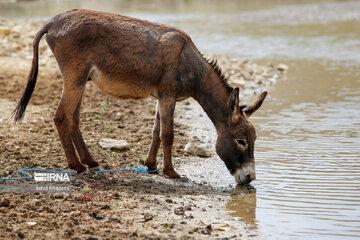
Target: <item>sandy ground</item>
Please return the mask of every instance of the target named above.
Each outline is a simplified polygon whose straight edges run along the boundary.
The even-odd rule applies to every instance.
[[[71,182],[72,189],[71,193],[29,193],[25,194],[5,193],[0,195],[0,239],[197,239],[262,238],[244,223],[233,218],[224,211],[224,206],[228,197],[232,190],[226,191],[214,188],[210,184],[193,182],[184,177],[179,180],[169,179],[160,174],[141,174],[126,172],[90,176]],[[44,42],[41,46],[40,65],[38,82],[27,110],[25,120],[20,124],[14,124],[11,118],[11,114],[24,89],[31,61],[31,50],[28,43],[21,45],[22,37],[14,35],[16,26],[10,23],[11,35],[3,32],[0,57],[0,165],[0,176],[11,176],[14,170],[25,168],[34,168],[64,170],[66,166],[65,157],[52,118],[61,95],[62,81],[54,60]],[[87,86],[82,106],[81,119],[81,130],[86,143],[94,158],[99,161],[103,169],[113,169],[142,166],[151,142],[151,136],[156,100],[151,98],[136,101],[130,100],[119,101],[100,92],[91,81]],[[178,104],[177,119],[175,123],[175,140],[173,148],[174,164],[176,169],[184,161],[193,157],[184,151],[184,147],[191,137],[187,134],[190,127],[181,122],[182,109],[190,108],[187,100]],[[274,76],[267,82],[251,73],[247,79],[236,71],[230,71],[230,75],[237,77],[234,81],[243,88],[251,85],[251,93],[259,88],[275,82]],[[103,138],[125,139],[130,145],[130,151],[115,152],[99,148],[98,141]],[[157,164],[161,167],[162,155],[160,148]],[[39,24],[30,22],[30,28],[34,31]],[[243,64],[231,60],[227,64]],[[30,32],[27,36],[29,40],[34,34]]]

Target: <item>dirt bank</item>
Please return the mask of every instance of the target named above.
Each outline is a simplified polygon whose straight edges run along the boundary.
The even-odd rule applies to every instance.
[[[0,199],[0,238],[51,239],[186,239],[229,238],[262,238],[257,233],[248,228],[246,224],[233,218],[224,212],[224,206],[229,196],[229,192],[213,188],[210,184],[192,182],[185,177],[181,180],[171,180],[161,175],[152,175],[124,172],[120,173],[88,177],[71,183],[72,189],[71,193],[1,194]],[[66,169],[65,157],[58,138],[52,118],[61,94],[62,81],[54,58],[43,39],[40,45],[40,65],[38,82],[22,124],[14,124],[11,118],[11,114],[24,89],[32,57],[32,39],[42,22],[26,21],[12,21],[0,19],[0,127],[0,177],[11,176],[13,171],[21,168]],[[104,169],[113,169],[140,166],[145,157],[151,141],[151,133],[156,100],[152,98],[136,101],[130,100],[120,101],[102,94],[91,81],[87,86],[82,106],[81,119],[81,128],[85,140],[94,158],[98,160]],[[251,95],[261,89],[275,83],[286,66],[259,66],[249,61],[218,57],[220,64],[229,75],[231,84],[241,87],[243,94]],[[173,151],[175,168],[179,167],[183,161],[195,158],[183,150],[191,138],[188,134],[188,126],[181,122],[182,109],[189,108],[189,101],[178,103],[177,120],[175,127],[175,141]],[[125,139],[130,145],[130,151],[116,152],[99,148],[98,141],[103,138]],[[160,166],[162,157],[160,148],[159,161]]]

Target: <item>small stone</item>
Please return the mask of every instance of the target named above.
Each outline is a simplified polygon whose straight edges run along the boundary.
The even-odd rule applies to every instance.
[[[89,213],[90,216],[97,220],[101,220],[104,219],[104,216],[100,215],[99,214],[97,211],[92,211],[94,212]]]
[[[130,145],[125,140],[121,140],[106,138],[99,140],[99,145],[104,149],[111,149],[122,150],[126,150],[130,149]]]
[[[289,67],[287,65],[283,64],[279,64],[278,66],[277,64],[277,68],[276,66],[277,70],[282,71],[287,71]]]
[[[205,145],[201,145],[197,147],[195,151],[195,154],[198,156],[205,157],[209,157],[211,156],[211,152],[209,148]]]
[[[203,144],[201,145],[196,145],[199,143],[190,142],[186,144],[184,148],[184,151],[193,155],[203,157],[210,157],[212,154],[210,150],[207,146]]]
[[[12,37],[16,39],[20,38],[21,34],[20,36],[20,33],[16,32],[13,32],[12,35]]]
[[[10,205],[10,200],[6,198],[4,198],[0,203],[0,207],[9,207]]]
[[[0,26],[0,36],[8,36],[10,34],[11,30],[9,28],[3,27]]]
[[[17,234],[20,239],[24,239],[25,237],[24,232],[23,234],[20,230]]]
[[[235,78],[233,79],[232,77],[231,81],[234,85],[240,87],[240,88],[244,88],[246,84],[246,83],[243,77],[239,77],[241,78]]]
[[[174,213],[177,215],[184,215],[185,213],[185,209],[183,207],[179,207],[179,208],[174,209]]]
[[[186,144],[184,148],[184,151],[191,154],[194,154],[196,149],[195,144],[192,142],[190,142]]]
[[[150,213],[146,213],[145,212],[144,217],[145,222],[149,221],[153,219],[153,215],[150,214]]]
[[[212,231],[212,226],[211,225],[207,225],[206,228],[205,228],[200,232],[203,234],[205,234],[210,235]]]
[[[40,206],[41,205],[41,201],[37,199],[35,199],[34,202],[35,206]]]

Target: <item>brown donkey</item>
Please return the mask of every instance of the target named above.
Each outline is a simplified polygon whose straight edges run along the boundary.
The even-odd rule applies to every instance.
[[[164,156],[163,173],[172,178],[179,178],[172,165],[173,123],[175,105],[178,100],[192,97],[199,102],[215,126],[218,134],[216,151],[238,183],[248,183],[255,178],[254,144],[256,137],[255,129],[248,119],[261,105],[267,93],[263,92],[253,104],[239,106],[239,89],[230,87],[215,61],[205,59],[185,32],[173,27],[120,15],[86,10],[73,10],[54,17],[44,24],[36,35],[33,44],[34,56],[25,91],[14,113],[16,122],[22,119],[36,83],[38,71],[38,47],[41,37],[46,33],[46,40],[58,63],[63,79],[63,90],[61,99],[54,117],[54,121],[68,162],[68,167],[80,173],[86,170],[85,163],[91,170],[98,169],[99,164],[93,158],[86,147],[79,128],[80,105],[87,81],[92,81],[106,94],[122,99],[131,98],[135,99],[144,98],[150,95],[158,99],[151,146],[145,163],[148,168],[154,171],[157,167],[156,158],[159,147],[162,141]],[[75,147],[80,158],[76,154]]]

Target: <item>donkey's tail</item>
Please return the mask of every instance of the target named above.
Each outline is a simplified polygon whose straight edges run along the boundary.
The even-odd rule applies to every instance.
[[[28,76],[28,79],[26,88],[20,101],[14,111],[13,110],[13,115],[15,122],[17,122],[22,120],[28,103],[35,87],[38,74],[38,49],[40,40],[44,34],[46,34],[50,26],[51,21],[50,21],[45,24],[44,24],[36,35],[33,42],[33,57],[31,69]]]

